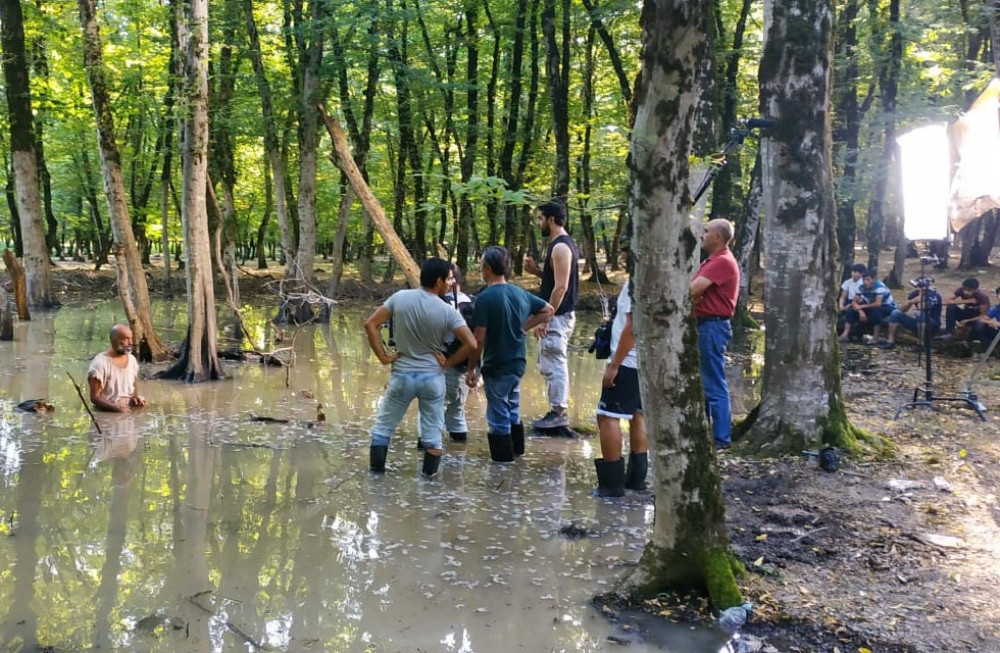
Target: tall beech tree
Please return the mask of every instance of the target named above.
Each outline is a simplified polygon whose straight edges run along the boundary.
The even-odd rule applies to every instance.
[[[776,119],[776,126],[768,130],[761,146],[764,199],[763,251],[767,261],[763,287],[770,307],[765,316],[766,332],[765,362],[762,399],[742,427],[754,448],[777,454],[832,444],[856,449],[859,432],[848,422],[844,409],[834,311],[839,263],[837,256],[831,158],[830,84],[834,22],[833,0],[768,0],[765,10],[765,42],[759,73],[761,114]]]
[[[139,346],[140,357],[163,360],[171,353],[158,337],[152,324],[151,302],[140,253],[132,228],[122,174],[121,159],[115,136],[114,122],[104,63],[99,29],[96,18],[96,0],[77,0],[83,34],[85,66],[89,79],[103,171],[104,187],[114,239],[117,244],[116,258],[123,255],[126,272],[118,275],[118,291],[135,341]],[[123,262],[118,261],[120,270]]]
[[[0,0],[0,43],[3,55],[3,68],[9,120],[11,153],[17,213],[19,217],[23,252],[23,262],[29,306],[33,308],[46,309],[59,306],[53,292],[39,186],[38,166],[35,149],[34,118],[31,103],[28,60],[25,45],[22,8],[20,0]]]
[[[640,359],[640,385],[643,396],[651,399],[644,410],[652,455],[656,458],[655,515],[652,537],[633,573],[624,580],[621,591],[642,596],[669,590],[707,590],[715,607],[726,608],[743,602],[733,572],[740,568],[729,548],[719,476],[703,398],[689,281],[698,255],[700,230],[695,231],[689,218],[691,207],[689,160],[697,115],[709,109],[705,104],[703,63],[713,57],[708,25],[711,13],[711,0],[649,0],[642,6],[642,69],[636,90],[636,107],[630,154],[635,231],[634,318]]]
[[[180,44],[184,53],[183,72],[183,88],[180,95],[183,119],[181,132],[182,176],[182,221],[184,229],[184,245],[187,258],[186,273],[188,301],[188,328],[181,356],[173,366],[162,374],[162,378],[180,378],[190,383],[225,378],[217,350],[217,325],[207,207],[207,172],[209,137],[208,104],[208,73],[209,53],[208,30],[208,0],[188,0],[179,4],[176,20]]]

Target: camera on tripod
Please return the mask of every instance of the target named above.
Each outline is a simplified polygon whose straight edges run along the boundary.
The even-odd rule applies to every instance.
[[[927,289],[931,288],[935,281],[934,277],[923,276],[913,279],[909,280],[909,283],[912,287],[920,289]]]

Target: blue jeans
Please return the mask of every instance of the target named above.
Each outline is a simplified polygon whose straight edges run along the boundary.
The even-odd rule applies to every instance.
[[[511,425],[520,423],[519,401],[521,376],[513,374],[496,376],[483,376],[484,388],[487,401],[486,419],[490,433],[497,434],[509,435],[511,431]]]
[[[889,324],[898,324],[910,331],[918,333],[919,324],[923,316],[923,311],[916,311],[913,316],[896,308],[890,315],[888,320]],[[928,317],[926,322],[932,334],[939,329],[939,324],[934,324],[932,320]]]
[[[729,390],[725,372],[725,360],[724,356],[728,342],[733,337],[730,320],[703,321],[698,324],[700,364],[700,368],[706,404],[706,413],[711,423],[714,441],[718,445],[728,445],[731,440],[731,410]]]
[[[372,446],[388,445],[395,430],[414,398],[418,400],[420,437],[427,449],[440,449],[442,445],[442,430],[444,423],[445,377],[443,371],[437,372],[412,372],[392,373],[385,393],[381,399],[375,421],[371,429]]]

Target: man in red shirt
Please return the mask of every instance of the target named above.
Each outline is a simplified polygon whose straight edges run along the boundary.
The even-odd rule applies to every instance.
[[[731,321],[738,297],[740,274],[739,267],[728,246],[733,237],[733,226],[727,219],[713,219],[705,225],[701,245],[709,255],[691,281],[690,288],[699,337],[700,369],[706,403],[706,412],[711,422],[713,438],[717,448],[728,447],[731,441],[731,411],[729,391],[725,371],[725,351],[732,334]]]

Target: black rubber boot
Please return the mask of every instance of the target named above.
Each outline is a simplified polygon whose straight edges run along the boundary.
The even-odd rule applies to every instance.
[[[500,434],[488,433],[488,440],[491,458],[494,462],[503,463],[514,462],[514,453],[512,439],[509,434]]]
[[[449,432],[449,435],[452,441],[459,443],[463,443],[467,441],[467,432]]]
[[[437,473],[442,459],[442,454],[435,455],[425,450],[423,459],[422,472],[425,477],[432,477]]]
[[[594,460],[596,472],[598,480],[598,487],[594,492],[594,496],[601,497],[621,497],[625,495],[625,462],[623,458],[612,462],[607,462],[602,457]]]
[[[648,468],[648,452],[641,453],[630,453],[628,459],[626,475],[625,488],[637,491],[646,491],[646,479]]]
[[[523,423],[511,424],[511,437],[514,456],[517,457],[523,456],[525,452],[525,435]]]
[[[370,445],[370,471],[377,473],[384,473],[388,447],[387,445]]]

